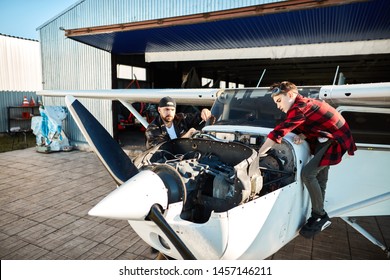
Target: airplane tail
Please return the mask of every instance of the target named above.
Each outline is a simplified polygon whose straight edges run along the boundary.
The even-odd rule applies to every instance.
[[[119,186],[138,173],[138,170],[129,157],[107,131],[85,107],[76,99],[72,96],[67,95],[65,99],[66,104],[71,114],[88,143],[97,155]]]

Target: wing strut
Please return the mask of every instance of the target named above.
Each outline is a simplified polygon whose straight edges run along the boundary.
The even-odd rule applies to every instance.
[[[390,259],[390,248],[386,248],[386,246],[381,243],[374,237],[368,232],[358,224],[356,223],[356,219],[349,217],[341,217],[341,219],[342,219],[353,228],[375,245],[379,247],[386,253],[388,259],[389,257]]]
[[[119,99],[120,102],[131,112],[144,127],[145,128],[147,128],[149,124],[148,123],[139,113],[133,106],[124,100],[123,99]]]

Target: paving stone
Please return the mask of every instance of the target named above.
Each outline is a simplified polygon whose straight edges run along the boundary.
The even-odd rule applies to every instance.
[[[79,217],[66,213],[59,213],[59,214],[43,222],[44,224],[54,228],[57,229],[63,228],[64,227],[70,224],[73,224],[77,219],[78,221]]]
[[[37,244],[37,240],[45,237],[56,230],[55,228],[48,226],[44,224],[38,224],[34,226],[29,228],[28,229],[18,233],[17,235],[21,237],[24,240],[28,242],[33,244]]]
[[[27,245],[23,247],[13,251],[8,256],[7,254],[7,259],[14,260],[36,260],[49,253],[48,251],[37,246],[32,244],[27,244]]]
[[[0,228],[0,231],[10,236],[14,235],[23,231],[27,230],[32,227],[38,224],[38,223],[29,219],[25,218],[21,218],[11,223],[9,223]]]
[[[11,254],[14,251],[27,245],[28,245],[28,243],[20,238],[13,236],[9,236],[8,238],[1,240],[0,245],[0,258],[3,259],[8,259],[8,257],[7,256]]]
[[[42,210],[33,214],[26,216],[30,219],[37,222],[41,223],[43,222],[59,215],[59,211],[60,210],[49,207]]]
[[[79,257],[87,252],[98,244],[97,242],[89,240],[80,236],[76,236],[76,237],[67,242],[62,245],[57,247],[52,251],[65,256],[74,259],[79,259]]]
[[[5,260],[9,259],[74,260],[80,259],[91,260],[149,260],[156,259],[157,255],[134,231],[127,221],[104,219],[87,215],[88,211],[115,188],[116,184],[95,154],[88,152],[77,151],[46,154],[37,153],[33,147],[26,150],[0,153],[0,259]],[[312,239],[308,239],[298,236],[269,258],[271,260],[308,260],[313,259],[324,260],[386,260],[386,255],[379,247],[374,245],[339,218],[332,218],[332,226]],[[385,244],[390,244],[390,216],[381,216],[377,217],[359,217],[357,222]]]
[[[70,232],[66,232],[61,230],[58,230],[46,236],[40,238],[40,239],[36,240],[36,243],[38,246],[50,251],[56,250],[58,247],[62,246],[72,240],[77,236]],[[61,254],[61,251],[57,253]]]
[[[119,231],[119,229],[102,223],[100,223],[95,227],[91,228],[80,235],[82,236],[100,243],[114,235]]]
[[[116,250],[113,248],[105,244],[99,243],[101,244],[98,244],[85,253],[80,256],[79,259],[83,260],[86,259],[90,259],[88,260],[95,259],[102,259],[102,255],[103,257],[105,255],[107,251],[109,251],[113,249]]]
[[[15,214],[0,210],[0,228],[12,222],[14,222],[20,219],[20,216],[19,216]]]
[[[71,258],[63,256],[59,254],[52,252],[48,251],[47,253],[39,257],[38,260],[72,260]]]

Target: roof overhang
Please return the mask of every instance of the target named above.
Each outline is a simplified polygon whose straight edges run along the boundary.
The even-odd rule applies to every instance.
[[[294,58],[322,57],[335,56],[352,56],[370,54],[385,54],[390,53],[390,40],[371,40],[369,41],[341,42],[335,43],[307,44],[284,46],[245,48],[241,48],[217,50],[178,51],[172,52],[145,52],[145,62],[191,61],[214,60],[243,59],[271,59]]]
[[[333,6],[337,4],[345,4],[357,2],[364,2],[369,0],[297,0],[292,0],[288,1],[282,1],[274,3],[226,10],[174,17],[126,23],[91,27],[72,29],[64,30],[66,31],[65,35],[70,37],[79,36],[99,34],[118,32],[122,32],[139,30],[156,28],[169,27],[180,25],[189,25],[203,23],[213,22],[221,20],[229,20],[239,18],[257,16],[284,12],[288,11],[288,12],[306,9]]]
[[[389,53],[390,27],[390,7],[387,0],[375,0],[371,1],[355,0],[348,1],[334,0],[294,0],[207,13],[129,23],[65,30],[65,35],[72,39],[118,55],[145,54],[146,61],[178,61],[228,59],[274,58],[323,56],[332,55],[349,55],[375,53]]]

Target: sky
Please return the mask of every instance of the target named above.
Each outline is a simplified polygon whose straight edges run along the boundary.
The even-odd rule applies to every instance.
[[[29,39],[40,40],[39,33],[36,29],[43,24],[68,8],[79,0],[0,0],[0,33],[2,34]]]

